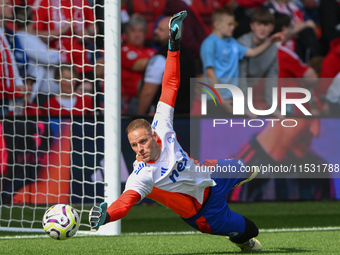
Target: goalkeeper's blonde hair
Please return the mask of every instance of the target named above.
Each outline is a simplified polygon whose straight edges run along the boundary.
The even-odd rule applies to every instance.
[[[126,129],[126,133],[128,134],[133,131],[137,129],[144,128],[151,134],[152,134],[152,130],[151,125],[149,122],[144,119],[140,118],[133,121],[128,125]]]

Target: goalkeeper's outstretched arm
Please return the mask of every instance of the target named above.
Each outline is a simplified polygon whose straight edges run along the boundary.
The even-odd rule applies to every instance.
[[[141,200],[141,195],[137,192],[132,190],[128,190],[121,195],[116,201],[111,204],[109,208],[107,208],[107,203],[105,202],[100,204],[100,206],[95,206],[91,209],[89,219],[92,228],[94,228],[106,224],[106,223],[118,220],[124,217],[129,211],[134,204]]]
[[[180,48],[181,26],[182,22],[187,14],[185,10],[174,15],[170,20],[169,24],[170,30],[169,47],[164,72],[162,83],[162,89],[160,99],[159,101],[167,104],[174,108],[178,90],[180,85],[180,60],[179,62]]]

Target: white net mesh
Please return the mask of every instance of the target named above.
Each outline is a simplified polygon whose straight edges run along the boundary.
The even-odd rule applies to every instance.
[[[92,205],[103,201],[104,191],[103,169],[104,155],[104,133],[103,110],[104,105],[103,84],[104,80],[103,63],[103,1],[73,0],[39,0],[15,1],[13,6],[10,1],[4,0],[4,4],[0,5],[0,19],[2,23],[0,30],[0,100],[1,104],[0,147],[1,157],[0,188],[1,192],[0,203],[0,230],[11,228],[33,228],[42,229],[41,225],[42,215],[50,205],[61,203],[70,204],[77,209],[81,217],[86,215]],[[81,229],[90,229],[84,218]]]

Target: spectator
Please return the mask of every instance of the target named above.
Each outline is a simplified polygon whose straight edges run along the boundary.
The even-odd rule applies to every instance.
[[[218,9],[212,15],[213,31],[204,41],[201,48],[201,55],[205,77],[209,79],[209,84],[219,84],[217,83],[232,84],[238,87],[239,67],[239,60],[241,60],[245,57],[256,57],[268,48],[276,40],[281,36],[278,34],[274,34],[271,38],[255,48],[250,48],[243,46],[236,41],[232,36],[234,28],[234,15],[232,11],[227,9]],[[233,110],[232,105],[232,96],[230,91],[225,89],[217,92],[222,95],[222,106],[217,109],[226,114],[231,114]],[[212,99],[207,101],[208,106],[212,103]]]
[[[306,16],[302,6],[296,4],[299,3],[294,1],[288,0],[271,0],[264,5],[273,12],[277,12],[281,13],[286,14],[291,18],[293,25],[293,29],[290,29],[290,33],[285,36],[287,37],[286,41],[287,47],[296,52],[304,63],[308,63],[311,58],[320,54],[320,51],[318,41],[316,34],[317,27],[314,21],[310,17]],[[287,39],[292,39],[291,42]]]
[[[76,85],[75,90],[74,92],[80,95],[86,95],[94,97],[94,86],[93,82],[92,82],[88,80],[83,80],[85,81],[80,82]]]
[[[123,113],[132,112],[136,112],[138,105],[137,100],[135,100],[131,103],[132,99],[138,96],[138,86],[141,80],[146,67],[148,61],[151,56],[156,52],[153,48],[145,46],[146,24],[145,19],[141,16],[137,15],[133,15],[130,19],[127,25],[126,30],[126,43],[122,45],[121,52],[121,77],[122,111]],[[128,110],[129,106],[131,108]]]
[[[93,41],[95,29],[93,12],[86,0],[75,0],[71,1],[67,0],[43,0],[39,1],[36,1],[37,8],[35,14],[36,27],[39,37],[52,48],[59,50],[61,53],[61,62],[69,62],[75,64],[78,73],[85,73],[94,71],[88,55],[90,51],[86,48],[86,44],[91,44]]]
[[[282,80],[278,83],[280,92],[281,87],[289,86],[290,87],[297,87],[306,86],[311,92],[313,94],[318,81],[317,79],[318,77],[316,71],[308,65],[303,63],[296,53],[291,50],[285,45],[286,41],[281,42],[283,43],[278,43],[278,51],[279,73],[278,78],[292,78],[290,79]],[[275,13],[275,27],[274,32],[282,32],[286,36],[293,29],[293,25],[291,22],[291,18],[286,14],[279,13]],[[287,113],[296,115],[298,114],[302,114],[300,110],[295,106],[291,108],[287,107]],[[289,93],[286,98],[300,98],[301,94],[297,93]],[[312,107],[308,102],[303,105],[308,109],[312,109]],[[296,78],[303,78],[304,84],[298,83]],[[312,98],[312,102],[317,103],[318,98],[314,95]],[[315,112],[318,110],[314,108]],[[280,99],[279,104],[280,106]]]
[[[55,72],[55,79],[59,81],[60,87],[60,94],[53,96],[45,103],[44,110],[44,114],[48,114],[50,116],[60,116],[67,115],[65,116],[79,115],[83,115],[93,113],[93,102],[90,96],[86,95],[80,95],[74,92],[75,88],[77,84],[78,74],[76,68],[71,64],[62,64]]]
[[[28,78],[30,77],[34,78],[35,82],[32,89],[29,104],[33,102],[34,98],[38,105],[43,106],[45,102],[50,94],[59,94],[60,90],[59,85],[53,80],[54,78],[55,67],[59,64],[59,51],[47,48],[49,47],[38,37],[34,35],[33,12],[29,6],[15,6],[15,23],[17,27],[17,31],[14,35],[15,41],[19,43],[21,48],[21,54],[27,56],[27,63],[24,64],[26,73],[24,78]]]
[[[335,77],[332,82],[330,86],[327,91],[326,97],[326,101],[324,105],[324,113],[329,114],[336,115],[340,115],[340,71]]]
[[[157,20],[163,13],[166,0],[146,0],[142,1],[138,0],[129,0],[124,2],[127,10],[130,15],[130,16],[135,13],[139,14],[145,18],[147,24],[146,37],[146,41],[151,42],[153,38],[153,33],[156,23]]]
[[[321,72],[320,74],[320,78],[329,78],[327,79],[321,79],[320,81],[320,85],[319,92],[322,97],[327,93],[328,89],[330,86],[333,79],[340,71],[340,37],[338,37],[330,42],[330,48],[327,54],[324,58],[322,62]]]
[[[34,90],[34,85],[33,87],[34,82],[29,79],[26,79],[26,82],[27,92],[24,98],[24,103],[23,116],[30,116],[28,115],[37,116],[38,116],[44,113],[43,112],[42,110],[31,98],[35,96],[33,92]]]
[[[320,40],[322,52],[322,55],[326,55],[328,52],[330,48],[331,41],[332,41],[337,38],[340,38],[340,4],[338,0],[320,0],[319,11],[320,25],[322,33]]]
[[[121,32],[122,36],[124,34],[125,36],[125,27],[130,18],[130,14],[129,16],[127,9],[126,2],[125,0],[121,0]],[[122,37],[121,41],[125,41],[125,38]]]
[[[25,82],[26,88],[26,92],[20,105],[18,104],[14,105],[14,106],[9,108],[8,115],[23,116],[38,116],[42,114],[43,114],[43,112],[41,108],[31,99],[33,97],[34,99],[35,95],[34,93],[33,95],[33,84],[36,81],[30,78],[26,78]]]
[[[160,20],[154,34],[154,43],[160,47],[159,51],[153,56],[151,58],[148,62],[142,82],[141,91],[140,90],[138,113],[139,115],[150,114],[154,114],[160,96],[162,80],[163,76],[168,49],[169,27],[170,16],[166,16]],[[194,61],[192,55],[182,45],[181,49],[180,60],[180,70],[181,80],[176,103],[175,114],[189,114],[191,106],[190,95],[190,79],[195,77]]]
[[[240,62],[240,78],[265,78],[265,90],[263,94],[265,99],[264,105],[265,109],[272,107],[272,88],[277,86],[278,69],[277,46],[273,44],[259,56],[252,58],[246,58]],[[250,48],[254,48],[260,45],[265,41],[269,39],[269,36],[272,32],[274,28],[274,17],[268,9],[262,8],[255,10],[252,16],[250,26],[252,31],[242,36],[238,39],[238,42],[243,45]],[[256,85],[259,81],[259,79],[251,79],[251,83],[249,79],[240,79],[240,87],[243,91],[244,95],[247,95],[247,88]],[[260,108],[256,107],[254,108],[258,109]],[[246,108],[247,110],[247,103]]]
[[[1,107],[0,116],[7,114],[9,102],[8,101],[15,105],[15,99],[23,97],[22,93],[26,90],[23,83],[22,78],[20,77],[18,69],[16,65],[15,59],[12,52],[9,44],[5,36],[4,31],[4,19],[13,19],[13,8],[11,4],[10,0],[0,0],[0,20],[2,25],[0,27],[0,42],[1,46],[0,57],[0,75],[1,79],[0,84],[0,101]]]
[[[320,0],[301,0],[302,4],[303,4],[303,8],[305,12],[305,16],[306,15],[312,19],[318,27],[318,28],[320,27],[319,16],[319,8]]]

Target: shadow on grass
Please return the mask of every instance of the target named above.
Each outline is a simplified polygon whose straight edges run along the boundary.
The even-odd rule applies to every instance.
[[[285,254],[300,253],[304,253],[309,254],[312,252],[316,252],[312,250],[293,248],[278,248],[274,250],[264,250],[266,249],[259,251],[241,251],[241,250],[238,252],[233,251],[217,252],[212,252],[206,253],[208,252],[196,253],[198,252],[192,253],[175,253],[178,255],[198,255],[202,254],[207,255],[229,254],[274,254]],[[171,255],[169,254],[162,254],[165,255]]]

